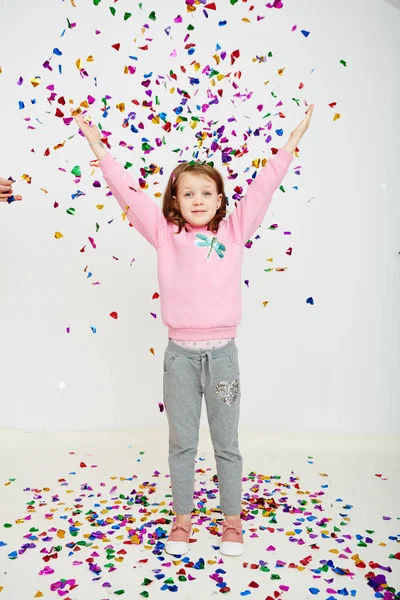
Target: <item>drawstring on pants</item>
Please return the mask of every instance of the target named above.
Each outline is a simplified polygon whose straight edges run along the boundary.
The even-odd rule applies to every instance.
[[[202,392],[204,392],[205,380],[205,361],[208,356],[208,362],[210,377],[210,381],[212,381],[212,362],[213,360],[211,351],[205,351],[205,354],[201,354],[201,380]]]

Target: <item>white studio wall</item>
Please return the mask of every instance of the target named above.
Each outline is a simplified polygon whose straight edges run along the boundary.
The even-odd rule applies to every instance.
[[[139,2],[92,0],[26,2],[1,0],[0,70],[1,177],[16,179],[14,189],[24,200],[0,207],[0,373],[1,429],[77,431],[168,427],[162,411],[162,361],[168,333],[161,320],[155,249],[123,219],[117,202],[108,192],[93,154],[69,113],[90,99],[89,115],[108,133],[112,154],[138,178],[154,165],[162,170],[146,176],[147,192],[160,206],[168,175],[180,159],[214,160],[224,177],[232,211],[235,185],[246,189],[260,159],[272,157],[271,149],[282,147],[310,103],[316,104],[312,124],[250,248],[246,248],[242,276],[243,315],[237,338],[242,380],[242,426],[257,430],[392,434],[398,431],[400,388],[400,229],[398,149],[400,126],[397,107],[400,88],[400,11],[384,1],[326,2],[311,0],[277,3],[218,0],[214,3],[156,0]],[[224,165],[222,149],[248,150]],[[220,147],[207,154],[214,139]],[[225,143],[216,133],[224,126]]]

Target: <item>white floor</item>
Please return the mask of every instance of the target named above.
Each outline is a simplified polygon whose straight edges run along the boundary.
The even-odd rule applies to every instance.
[[[295,600],[356,598],[360,600],[400,597],[400,528],[399,439],[346,438],[310,435],[260,435],[240,430],[244,470],[242,516],[248,514],[253,519],[242,521],[245,532],[245,552],[241,557],[228,558],[218,554],[219,536],[210,534],[212,519],[222,517],[217,509],[218,495],[207,498],[207,492],[217,489],[211,478],[216,472],[208,431],[202,431],[196,467],[196,501],[203,511],[194,521],[196,525],[188,557],[175,560],[155,546],[161,544],[171,525],[154,522],[162,517],[171,519],[167,454],[167,430],[96,433],[33,433],[0,431],[1,532],[0,537],[0,600],[29,600],[34,598],[74,600],[97,600],[120,597],[128,599],[152,598],[203,599],[212,597]],[[280,505],[269,513],[257,510],[257,497]],[[136,493],[147,496],[149,505],[127,503],[135,499]],[[143,526],[142,543],[126,544],[128,540],[141,542],[134,530]],[[381,585],[377,596],[368,582],[369,578]],[[384,594],[384,587],[394,588],[399,596]],[[120,525],[125,516],[132,522]],[[96,519],[108,522],[91,525]]]

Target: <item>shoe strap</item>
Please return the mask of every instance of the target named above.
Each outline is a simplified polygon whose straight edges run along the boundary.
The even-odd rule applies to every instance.
[[[176,522],[173,524],[172,531],[176,531],[178,529],[182,529],[185,533],[189,533],[191,525],[192,524],[180,523]]]
[[[240,534],[242,533],[242,529],[241,525],[227,524],[229,523],[224,522],[222,528],[223,526],[223,532],[232,531],[233,533]]]

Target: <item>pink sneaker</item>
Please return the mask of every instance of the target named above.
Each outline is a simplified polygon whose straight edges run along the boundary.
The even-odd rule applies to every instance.
[[[244,542],[242,530],[241,521],[239,521],[236,523],[228,523],[227,521],[223,521],[222,526],[223,531],[222,536],[222,540],[220,548],[220,553],[231,556],[237,556],[243,553],[244,546]]]
[[[187,553],[189,548],[189,540],[192,526],[192,522],[184,523],[179,523],[174,521],[170,534],[167,541],[165,545],[165,551],[170,554],[177,555],[182,555]]]

